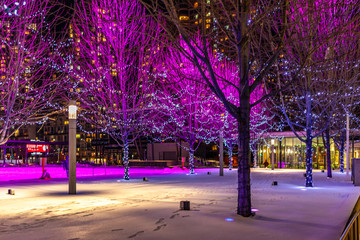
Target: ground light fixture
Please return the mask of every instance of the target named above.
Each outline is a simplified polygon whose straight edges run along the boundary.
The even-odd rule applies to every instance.
[[[225,218],[225,221],[232,222],[235,220],[232,218]]]

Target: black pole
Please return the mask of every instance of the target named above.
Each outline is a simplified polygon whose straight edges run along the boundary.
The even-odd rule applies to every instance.
[[[354,142],[354,137],[353,135],[352,142],[352,159],[355,158],[355,150],[354,146],[355,140]]]
[[[279,140],[279,160],[280,164],[279,168],[282,168],[282,149],[281,151],[282,145],[281,147],[282,140]]]

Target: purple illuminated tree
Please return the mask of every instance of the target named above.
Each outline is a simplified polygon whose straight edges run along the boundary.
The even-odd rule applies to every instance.
[[[221,133],[229,156],[229,169],[232,169],[232,162],[233,148],[238,145],[238,141],[237,122],[235,118],[227,112],[223,104],[219,100],[218,109],[212,114],[220,114],[217,119],[221,119],[221,121],[214,121],[214,125],[219,126],[213,129],[215,135],[214,138],[218,138]],[[256,155],[256,145],[261,139],[265,133],[272,129],[274,124],[273,121],[274,115],[269,110],[268,106],[265,105],[265,102],[261,102],[252,108],[250,112],[250,140],[249,147],[255,157]],[[225,94],[228,101],[238,106],[237,93],[237,89],[233,87],[236,83],[239,72],[238,66],[229,60],[224,59],[217,62],[216,71],[219,78],[219,85]],[[265,96],[265,91],[264,86],[258,86],[251,96],[250,103],[255,103],[263,97]]]
[[[248,0],[240,1],[236,0],[222,1],[200,1],[195,3],[191,1],[182,1],[178,5],[176,0],[140,0],[155,18],[160,15],[166,22],[163,27],[166,31],[169,41],[176,42],[180,34],[188,46],[191,53],[178,46],[178,50],[190,59],[196,66],[199,72],[211,91],[220,99],[226,109],[237,121],[239,148],[238,157],[239,161],[238,176],[238,196],[237,213],[247,217],[251,215],[250,167],[249,160],[250,126],[250,110],[264,100],[274,95],[284,86],[290,85],[292,82],[280,81],[280,86],[271,83],[267,77],[274,69],[274,64],[282,52],[287,40],[296,42],[300,40],[291,37],[297,32],[290,26],[300,24],[302,20],[294,21],[289,17],[289,1],[252,1]],[[217,53],[235,61],[239,68],[238,80],[233,85],[237,92],[238,104],[229,102],[223,90],[219,85],[219,79],[212,64],[208,53],[216,49],[221,49]],[[251,96],[257,87],[263,84],[269,84],[273,85],[263,97],[254,103],[250,103]],[[200,31],[203,43],[210,42],[211,44],[198,45],[196,31]],[[314,5],[315,1],[309,3],[298,0],[299,5]],[[314,12],[304,11],[302,15],[306,18]],[[300,68],[305,67],[301,63]],[[188,10],[185,14],[184,9]]]
[[[203,79],[211,90],[224,105],[225,109],[236,119],[239,145],[238,158],[239,162],[238,173],[238,196],[237,213],[247,217],[252,215],[251,208],[250,173],[249,149],[250,137],[250,109],[275,92],[266,95],[258,101],[250,104],[250,98],[257,87],[263,84],[266,76],[282,49],[286,25],[288,1],[275,2],[271,1],[252,1],[248,0],[242,1],[203,1],[194,3],[193,1],[183,1],[177,5],[175,0],[154,0],[150,1],[140,0],[155,18],[160,15],[166,22],[163,27],[166,31],[169,41],[176,42],[180,34],[190,50],[185,52],[180,45],[177,49],[194,63]],[[210,53],[217,49],[216,53],[235,62],[239,70],[236,82],[230,84],[236,91],[236,104],[229,101],[218,83],[224,80],[217,77],[215,67],[211,63]],[[202,45],[198,44],[196,31],[199,31]],[[189,10],[188,15],[182,13],[184,8]],[[254,71],[250,77],[250,70]]]
[[[60,91],[59,82],[55,80],[57,72],[55,64],[58,50],[56,43],[49,31],[55,24],[54,20],[58,12],[52,9],[55,5],[50,1],[46,0],[42,1],[18,1],[6,0],[1,2],[0,11],[0,33],[1,37],[0,56],[0,145],[6,143],[9,138],[21,127],[28,124],[33,124],[45,121],[48,115],[57,111],[52,106],[51,102],[57,95]]]
[[[223,124],[224,125],[220,127],[221,131],[220,133],[218,132],[219,135],[222,135],[223,139],[223,142],[226,148],[227,153],[229,157],[229,170],[232,170],[233,166],[233,156],[234,152],[233,151],[236,145],[237,147],[238,145],[238,141],[236,129],[236,120],[224,110],[225,113],[223,113],[224,115],[221,119]]]
[[[72,75],[76,80],[73,86],[73,92],[81,103],[82,117],[90,124],[111,136],[123,150],[122,158],[125,169],[124,179],[129,180],[129,145],[142,135],[143,122],[149,111],[147,107],[149,97],[152,92],[153,82],[151,75],[152,67],[152,57],[158,47],[151,42],[157,38],[156,27],[145,15],[145,9],[136,1],[93,0],[89,2],[85,0],[76,5],[76,15],[72,27],[75,49],[72,70]]]
[[[204,83],[194,64],[185,57],[173,50],[166,51],[166,61],[160,63],[158,69],[159,73],[158,77],[161,81],[161,85],[158,86],[159,90],[152,94],[153,103],[153,107],[159,110],[157,114],[158,118],[154,120],[153,129],[153,133],[159,137],[155,138],[161,141],[172,140],[176,141],[184,149],[189,152],[189,158],[190,174],[194,174],[194,153],[202,141],[211,142],[211,129],[214,125],[214,115],[212,109],[217,102],[214,95],[210,94],[208,88]],[[185,44],[183,48],[188,48]]]
[[[225,148],[229,156],[229,170],[233,169],[233,150],[235,146],[238,146],[238,135],[236,130],[237,126],[237,122],[235,118],[227,112],[225,108],[223,103],[217,98],[216,105],[212,107],[212,115],[215,116],[213,124],[217,127],[212,128],[213,138],[218,146],[220,143],[220,137],[222,137]],[[233,86],[236,82],[239,71],[238,66],[231,61],[225,58],[218,54],[216,54],[216,60],[213,64],[216,70],[216,74],[219,79],[219,86],[224,92],[226,96],[227,100],[233,104],[238,104],[237,95],[236,89]],[[210,58],[213,54],[209,54]]]

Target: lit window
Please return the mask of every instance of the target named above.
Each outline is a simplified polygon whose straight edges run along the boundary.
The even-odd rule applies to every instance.
[[[179,19],[181,21],[185,20],[189,20],[189,17],[187,16],[180,16]]]

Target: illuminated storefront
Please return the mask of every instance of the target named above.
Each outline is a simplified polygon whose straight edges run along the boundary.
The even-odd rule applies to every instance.
[[[60,153],[64,152],[60,150],[68,143],[64,142],[48,142],[38,141],[16,140],[8,140],[7,143],[1,146],[0,164],[11,164],[18,165],[27,164],[37,164],[41,165],[44,164],[46,165],[49,161],[52,162],[58,160],[60,163]]]
[[[301,141],[291,132],[279,132],[275,133],[268,133],[257,145],[257,164],[261,167],[265,167],[265,165],[271,166],[271,154],[272,144],[273,142],[274,160],[274,166],[277,168],[305,168],[306,164],[306,147],[305,143]],[[327,159],[326,147],[323,143],[322,137],[313,138],[313,143],[312,148],[313,152],[312,156],[313,168],[318,169],[326,169],[326,157]],[[340,164],[340,152],[332,139],[330,143],[331,163],[331,168],[339,168]],[[359,158],[359,145],[350,143],[350,159],[354,157]],[[344,150],[344,163],[346,166],[346,154]]]

